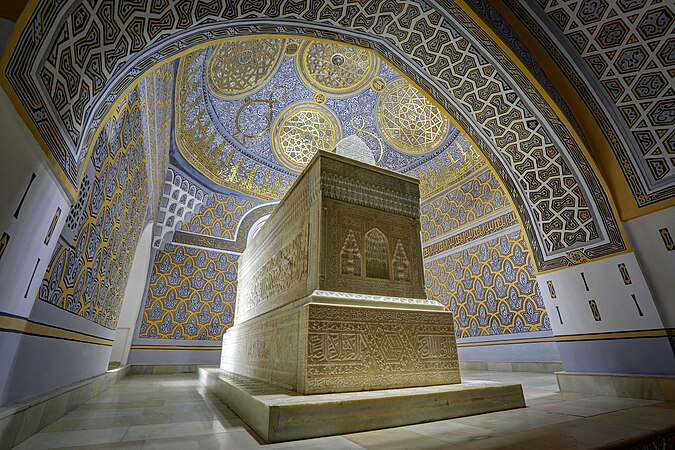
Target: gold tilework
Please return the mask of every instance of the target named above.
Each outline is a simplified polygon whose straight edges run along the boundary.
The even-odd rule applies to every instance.
[[[628,249],[608,198],[581,141],[559,113],[558,109],[502,42],[495,41],[482,22],[476,21],[470,8],[459,2],[445,1],[441,10],[414,1],[362,4],[355,1],[336,6],[328,2],[256,4],[247,2],[206,5],[202,3],[160,4],[144,1],[131,8],[124,2],[76,2],[64,9],[41,2],[31,3],[4,58],[2,83],[40,140],[55,142],[44,147],[65,179],[66,188],[71,187],[75,175],[80,172],[77,160],[95,137],[97,121],[108,116],[120,94],[135,84],[136,76],[166,58],[180,57],[188,48],[202,46],[211,41],[256,33],[291,33],[336,40],[376,50],[396,68],[421,85],[428,94],[453,117],[454,121],[475,141],[511,192],[521,192],[514,200],[529,224],[525,229],[539,270],[551,270],[573,264],[565,255],[571,251],[581,251],[591,260]],[[249,170],[244,178],[238,161],[231,166],[220,167],[228,181],[265,198],[279,198],[288,185],[279,178]],[[29,88],[37,84],[45,87],[43,95]],[[256,189],[256,179],[265,183],[264,189]],[[31,31],[40,29],[45,40]],[[130,40],[127,29],[137,33]],[[53,31],[64,29],[65,36]],[[171,34],[177,39],[164,39]]]
[[[450,126],[448,117],[427,99],[411,84],[403,78],[399,78],[386,85],[379,97],[376,105],[378,129],[388,144],[400,151],[413,154],[429,153],[439,147],[447,137]]]
[[[236,239],[236,235],[237,227],[242,218],[249,210],[255,206],[254,202],[250,200],[238,197],[219,194],[213,194],[209,200],[202,207],[198,214],[192,217],[190,221],[181,225],[181,230],[208,236],[232,240]]]
[[[426,291],[429,297],[442,303],[453,315],[457,337],[468,337],[550,330],[550,324],[535,276],[534,262],[507,196],[491,170],[485,166],[464,178],[441,194],[424,202],[421,208],[421,219],[425,264]]]
[[[467,337],[549,330],[550,324],[532,266],[532,257],[523,239],[521,231],[514,231],[436,260],[425,262],[425,273],[427,292],[430,298],[443,303],[449,311],[453,312],[457,337]]]
[[[272,147],[280,162],[288,168],[299,173],[307,165],[318,150],[332,151],[342,136],[339,120],[331,110],[317,103],[303,102],[292,105],[280,114],[272,128]]]
[[[432,200],[423,204],[421,210],[421,224],[423,241],[448,233],[457,228],[468,224],[482,217],[504,209],[509,206],[509,201],[491,170],[484,168]]]
[[[675,193],[675,136],[674,125],[675,91],[672,87],[673,71],[675,67],[675,7],[672,1],[648,0],[595,1],[553,0],[538,0],[534,10],[543,17],[547,17],[547,22],[557,33],[544,30],[537,24],[532,28],[535,34],[545,33],[568,41],[570,52],[575,54],[580,64],[577,69],[582,76],[574,76],[580,90],[601,91],[612,100],[606,115],[612,125],[613,130],[605,130],[612,143],[626,180],[639,208],[673,197]],[[603,111],[596,104],[593,109]],[[594,104],[596,99],[585,101]],[[559,64],[569,64],[563,60]]]
[[[341,96],[351,96],[367,88],[378,71],[379,65],[379,59],[372,53],[356,47],[343,45],[337,43],[304,41],[300,48],[296,63],[297,71],[306,84],[316,91],[332,97]]]
[[[178,67],[174,103],[185,106],[175,109],[175,143],[180,153],[188,163],[215,184],[261,199],[279,199],[290,185],[290,180],[285,180],[278,171],[263,168],[257,164],[247,167],[248,159],[239,154],[234,147],[221,138],[202,103],[203,99],[201,94],[202,68],[206,54],[205,50],[198,50],[181,58]]]
[[[254,40],[246,40],[228,41],[215,47],[214,51],[208,59],[207,82],[210,90],[216,95],[223,98],[235,98],[244,97],[253,93],[265,85],[276,71],[281,61],[285,45],[285,39],[258,39]]]
[[[465,136],[460,134],[455,139],[453,144],[457,151],[447,151],[436,157],[430,162],[416,169],[411,174],[420,180],[420,191],[422,200],[425,201],[443,192],[450,187],[462,180],[470,174],[486,166],[475,147],[468,142]]]
[[[145,137],[143,131],[143,98],[138,89],[133,89],[126,101],[106,125],[97,142],[89,163],[93,168],[93,179],[83,185],[84,189],[90,188],[92,192],[81,192],[79,196],[86,201],[77,211],[80,219],[70,220],[76,231],[72,249],[59,243],[52,257],[38,293],[38,298],[113,330],[116,326],[129,271],[140,234],[146,222],[149,191]]]
[[[233,321],[236,292],[237,266],[237,256],[225,253],[174,245],[167,245],[164,250],[157,253],[153,266],[139,334],[143,338],[191,340],[220,340],[225,330],[231,326]]]
[[[165,64],[152,72],[146,79],[147,83],[147,143],[154,195],[155,203],[161,198],[165,174],[169,159],[169,152],[165,150],[170,147],[173,106],[174,64]]]

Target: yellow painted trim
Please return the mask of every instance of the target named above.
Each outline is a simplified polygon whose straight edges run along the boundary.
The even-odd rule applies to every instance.
[[[314,37],[308,38],[301,35],[285,34],[281,33],[277,34],[264,33],[260,34],[239,36],[230,36],[223,38],[213,40],[192,46],[151,66],[139,75],[131,85],[121,92],[109,111],[102,119],[99,126],[94,134],[86,156],[85,162],[90,158],[94,148],[96,140],[102,131],[103,127],[114,115],[115,111],[123,99],[151,72],[165,64],[169,63],[195,51],[221,44],[230,40],[253,40],[271,38],[277,38],[280,36],[285,36],[302,40],[309,40],[315,42],[326,42],[330,43],[339,42],[331,39]],[[474,146],[479,156],[500,182],[501,185],[512,204],[515,205],[508,191],[504,189],[500,179],[494,171],[491,164],[479,149],[474,140],[468,136],[461,125],[455,121],[445,108],[441,105],[404,73],[400,71],[397,67],[390,65],[398,74],[418,89],[421,94],[435,106],[444,113],[453,124],[463,135],[470,144]],[[369,52],[386,61],[379,53],[371,49],[359,47],[368,52]],[[85,173],[81,173],[78,182],[79,186]],[[522,222],[518,214],[517,216],[523,230],[524,230]],[[353,45],[344,43],[344,45]]]
[[[472,342],[457,343],[457,347],[461,348],[466,347],[501,345],[507,345],[532,343],[555,342],[567,342],[597,340],[608,340],[638,338],[645,338],[675,336],[675,329],[661,329],[659,330],[647,330],[629,331],[565,335],[546,337],[517,339],[495,340]]]
[[[269,34],[258,34],[243,36],[231,36],[202,43],[191,47],[161,61],[151,66],[139,75],[118,97],[101,121],[93,136],[82,167],[86,167],[87,162],[90,158],[97,140],[104,126],[113,116],[120,103],[148,74],[164,64],[174,61],[189,53],[235,39],[259,39],[271,37],[288,36],[308,40],[322,42],[335,42],[334,40],[323,38],[305,38],[299,35]],[[84,169],[79,172],[77,183],[77,189],[71,186],[67,178],[51,154],[36,127],[32,126],[32,122],[6,79],[4,72],[9,56],[13,52],[21,30],[25,27],[28,18],[35,8],[39,0],[30,0],[30,4],[25,9],[13,32],[12,36],[3,56],[3,62],[0,66],[2,73],[0,77],[0,84],[5,85],[12,102],[21,109],[20,113],[36,138],[43,148],[44,152],[51,162],[53,167],[58,170],[73,201],[77,198],[77,192],[84,176]],[[448,113],[446,109],[430,96],[405,74],[396,67],[392,66],[396,72],[419,90],[421,94],[435,106],[441,110],[474,148],[487,167],[492,171],[512,205],[516,204],[508,190],[504,189],[501,179],[495,172],[492,166],[473,139],[469,136],[464,128]],[[523,232],[525,228],[520,215],[515,214]],[[379,58],[384,59],[379,53],[367,48],[363,49],[374,54]],[[532,254],[531,244],[528,239],[524,239],[527,247]],[[535,263],[533,270],[537,271]]]
[[[209,346],[173,346],[169,345],[165,346],[161,345],[132,345],[130,349],[141,350],[203,350],[220,351],[223,347]]]
[[[63,339],[67,340],[108,346],[112,346],[113,340],[93,336],[71,330],[67,330],[53,326],[29,321],[21,318],[5,316],[0,316],[0,329],[43,337]]]
[[[491,219],[485,221],[480,224],[475,225],[478,221],[484,218],[486,216],[482,216],[481,218],[473,220],[464,224],[457,228],[452,230],[446,231],[434,236],[433,240],[442,241],[444,237],[450,237],[460,233],[463,231],[482,225],[484,223],[490,222]],[[508,212],[513,211],[515,216],[519,215],[518,214],[515,208],[511,205],[507,205],[500,208],[496,209],[489,213],[489,216],[492,216],[493,219],[503,215]],[[428,241],[422,243],[423,246],[434,245],[428,243]]]
[[[464,347],[487,346],[496,345],[505,345],[533,343],[551,342],[555,342],[554,337],[541,337],[539,338],[510,339],[506,340],[496,340],[484,341],[472,342],[458,343],[457,346],[461,348]]]
[[[675,206],[675,197],[663,200],[651,205],[639,207],[630,188],[612,147],[612,143],[607,140],[597,121],[596,115],[588,108],[569,79],[531,32],[513,13],[504,3],[492,0],[491,4],[517,33],[551,81],[555,82],[555,88],[563,97],[570,107],[591,146],[590,150],[606,178],[618,208],[620,218],[625,221],[663,209]]]
[[[595,333],[584,334],[566,335],[555,336],[556,342],[583,341],[594,340],[610,340],[619,339],[644,338],[675,336],[675,329],[657,329],[655,330],[620,331],[615,332]]]
[[[586,264],[590,264],[595,262],[622,255],[634,252],[630,248],[625,250],[598,257],[576,264],[568,265],[570,266],[559,267],[547,270],[538,271],[535,266],[535,276],[545,275],[581,266]],[[626,241],[625,241],[627,248],[630,244]]]
[[[9,55],[13,53],[20,33],[26,25],[27,19],[36,7],[40,0],[30,0],[21,17],[17,22],[4,53],[0,69],[0,83],[5,89],[21,115],[42,147],[45,154],[59,173],[72,200],[77,199],[77,192],[84,176],[84,170],[78,176],[77,189],[71,186],[65,174],[51,154],[48,147],[12,89],[5,75],[5,69],[9,59]],[[102,119],[92,138],[91,144],[84,159],[83,168],[90,158],[97,140],[105,124],[111,119],[122,100],[151,72],[165,64],[176,60],[187,54],[231,40],[243,40],[261,39],[282,36],[287,36],[305,40],[324,42],[337,42],[333,40],[324,38],[307,38],[300,35],[270,34],[261,34],[241,36],[231,36],[206,42],[192,46],[151,66],[139,75],[126,89],[121,92],[106,115]],[[464,128],[448,113],[446,109],[421,88],[404,73],[392,65],[396,72],[419,90],[419,92],[435,106],[441,110],[474,148],[479,156],[492,172],[513,205],[515,204],[509,192],[505,189],[501,180],[474,140],[469,136]],[[367,51],[386,61],[379,53],[371,49],[363,48]],[[523,232],[524,228],[520,215],[516,214]],[[529,240],[525,239],[527,245],[531,252]]]
[[[86,162],[90,159],[95,144],[105,124],[110,120],[121,101],[133,89],[152,71],[162,65],[175,60],[186,54],[230,40],[237,39],[259,39],[274,36],[284,36],[284,34],[271,34],[267,33],[244,36],[231,36],[202,43],[191,47],[164,59],[148,68],[138,76],[134,82],[119,94],[117,99],[101,121],[92,138],[91,144],[83,159],[85,163],[82,167],[86,167]],[[501,48],[526,76],[556,113],[569,131],[587,158],[592,170],[600,174],[588,151],[555,103],[519,59],[501,39],[473,11],[463,0],[459,0],[458,4],[462,10],[481,26],[495,43]],[[25,27],[27,19],[34,9],[38,0],[31,0],[30,6],[25,9],[15,29],[3,59],[5,66],[16,45],[20,31]],[[446,115],[455,126],[475,148],[480,148],[467,134],[465,129],[437,102],[407,76],[395,67],[396,72],[418,89],[421,93]],[[607,194],[610,205],[616,217],[619,217],[603,177],[599,175],[599,181]],[[334,42],[333,40],[322,38],[305,38],[293,35],[285,35],[300,38],[304,40]],[[627,247],[630,247],[622,226],[618,224],[622,236]],[[480,150],[479,155],[490,169],[495,171]],[[84,175],[84,171],[80,170],[78,177],[78,189]],[[525,227],[518,213],[517,218],[523,232]],[[48,151],[44,151],[51,160],[53,166],[58,167]],[[532,246],[528,239],[524,239],[528,248],[532,254]],[[11,91],[12,102],[21,104]],[[516,204],[508,191],[504,190],[514,206]],[[39,137],[36,127],[30,127],[33,134]],[[370,49],[364,49],[380,57],[378,53]],[[540,273],[537,269],[535,263],[535,272]],[[31,120],[25,121],[30,124]]]
[[[477,17],[470,8],[464,4],[463,9],[468,9],[476,18],[477,23],[485,28],[493,39],[523,72],[558,115],[570,132],[583,153],[592,169],[597,175],[602,187],[607,195],[610,206],[617,221],[620,232],[627,250],[596,258],[591,261],[595,261],[631,252],[630,244],[621,223],[611,196],[602,176],[583,143],[565,116],[545,90],[519,59],[499,37],[491,31],[488,26]],[[468,134],[462,125],[457,122],[440,103],[433,98],[406,74],[394,66],[390,65],[400,76],[416,87],[423,96],[446,115],[456,128],[473,147],[483,162],[492,173],[516,212],[516,203],[490,162],[473,139]],[[185,54],[235,39],[260,39],[287,36],[304,40],[323,42],[337,42],[331,39],[321,38],[306,38],[299,35],[275,34],[261,34],[242,36],[232,36],[196,45],[151,67],[138,78],[139,82],[145,74],[163,64],[179,58]],[[569,268],[574,266],[566,266],[543,271],[538,270],[531,244],[525,232],[525,227],[520,214],[516,213],[515,215],[520,227],[524,242],[533,259],[532,267],[536,275],[551,273]],[[367,48],[362,48],[366,51],[374,54],[385,61],[388,61],[374,50]],[[120,99],[124,97],[138,82],[137,82],[121,94]],[[89,154],[93,149],[93,145],[101,129],[96,132]],[[102,124],[110,119],[107,115]],[[115,105],[115,109],[119,102],[119,98]]]
[[[530,242],[522,219],[516,208],[517,204],[510,192],[505,186],[501,178],[493,167],[491,163],[483,153],[476,141],[470,136],[468,132],[452,115],[447,112],[446,108],[439,103],[404,73],[394,66],[390,64],[394,71],[418,89],[421,94],[448,117],[450,121],[454,126],[463,136],[481,159],[483,163],[491,172],[494,178],[498,183],[504,194],[508,199],[515,213],[516,218],[520,227],[520,231],[524,238],[523,241],[533,260],[532,266],[536,276],[539,273]],[[458,183],[468,178],[481,169],[477,169],[457,182]],[[374,53],[379,57],[386,61],[388,61],[374,50],[364,49]],[[553,269],[553,271],[561,269]]]

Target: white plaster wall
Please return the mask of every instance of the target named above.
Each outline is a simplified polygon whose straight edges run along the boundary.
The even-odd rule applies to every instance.
[[[34,309],[36,295],[70,208],[68,199],[52,172],[40,147],[14,108],[4,90],[0,88],[0,165],[0,240],[5,232],[10,236],[7,246],[0,257],[0,312],[16,316],[29,317]],[[12,386],[12,379],[16,377],[15,367],[23,336],[15,333],[2,333],[0,339],[0,404],[6,404],[10,395],[23,395]],[[61,215],[46,246],[44,241],[57,207],[61,208]],[[15,214],[34,172],[35,176],[16,218]]]
[[[675,327],[675,250],[668,251],[658,230],[668,228],[673,239],[675,239],[675,206],[623,223],[630,237],[640,264],[650,284],[651,289],[665,326],[669,328]]]
[[[138,315],[140,310],[145,292],[147,279],[152,253],[153,231],[153,223],[148,223],[142,233],[137,245],[124,294],[123,301],[111,354],[110,360],[126,364]]]
[[[664,326],[644,276],[638,264],[635,254],[631,252],[625,254],[603,259],[547,274],[542,274],[537,277],[555,336],[620,331],[658,329]],[[625,264],[631,278],[632,284],[625,285],[618,267],[620,263]],[[601,321],[596,321],[588,301],[595,300],[601,317]],[[556,297],[552,299],[548,286],[547,281],[553,281]],[[636,299],[643,314],[641,317],[631,294],[635,294]],[[589,290],[587,291],[581,276],[583,271]],[[563,322],[561,325],[556,307],[558,307]]]
[[[28,129],[21,119],[4,91],[0,89],[0,188],[0,239],[5,232],[10,236],[8,244],[0,260],[0,310],[13,314],[23,316],[29,316],[39,287],[69,211],[70,203],[48,165],[46,158]],[[61,209],[60,217],[47,245],[44,242],[57,208]],[[14,217],[34,172],[35,177],[28,190],[18,214]]]

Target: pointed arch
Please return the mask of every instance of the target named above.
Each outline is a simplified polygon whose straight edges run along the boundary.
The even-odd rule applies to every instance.
[[[365,234],[365,259],[366,263],[365,274],[367,278],[373,278],[390,279],[389,262],[389,246],[387,237],[382,231],[377,228],[373,228]]]

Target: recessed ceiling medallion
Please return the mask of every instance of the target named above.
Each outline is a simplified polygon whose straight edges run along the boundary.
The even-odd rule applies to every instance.
[[[362,91],[368,87],[373,77],[378,73],[379,61],[373,53],[360,48],[334,43],[311,41],[305,41],[300,48],[297,58],[297,70],[302,80],[315,91],[320,92],[332,97],[342,97],[354,95]]]
[[[176,75],[174,120],[176,153],[173,159],[187,171],[203,179],[213,189],[234,190],[260,199],[279,199],[319,149],[332,151],[343,135],[356,135],[368,146],[377,165],[397,171],[413,170],[435,157],[440,150],[447,150],[457,131],[439,116],[440,112],[413,87],[400,80],[401,76],[376,54],[362,48],[321,40],[287,36],[266,35],[254,40],[250,37],[226,40],[215,46],[199,50],[181,57]],[[387,133],[386,141],[379,128]],[[393,82],[397,88],[388,87]]]
[[[292,105],[282,112],[277,119],[272,129],[272,145],[275,153],[284,166],[296,172],[301,172],[318,150],[331,151],[341,138],[340,122],[333,112],[324,106],[309,102],[301,102]]]
[[[245,40],[230,40],[215,47],[207,62],[207,81],[209,89],[214,95],[223,98],[239,98],[248,96],[264,86],[274,74],[280,65],[285,47],[286,39],[247,39]]]
[[[446,140],[450,127],[448,118],[413,86],[403,78],[399,78],[388,83],[379,96],[376,107],[376,122],[381,135],[389,145],[402,152],[410,154],[423,154],[431,152],[440,146]]]

